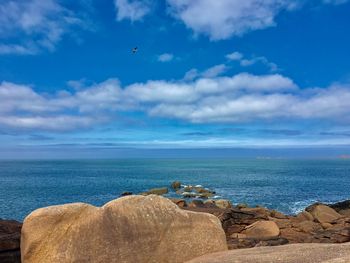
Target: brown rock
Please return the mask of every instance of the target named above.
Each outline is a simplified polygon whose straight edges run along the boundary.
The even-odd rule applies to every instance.
[[[300,213],[296,216],[297,221],[301,221],[299,222],[306,221],[314,221],[314,218],[311,213],[307,212],[308,211],[304,211]]]
[[[102,263],[127,262],[183,262],[192,258],[208,253],[227,249],[225,235],[217,218],[209,214],[188,212],[179,208],[168,199],[156,195],[144,196],[135,195],[121,198],[110,202],[100,208],[80,203],[49,207],[36,210],[25,219],[22,231],[21,244],[22,262],[26,263],[79,262],[97,262]]]
[[[181,188],[181,182],[177,181],[175,181],[171,183],[171,188],[175,190],[177,190]]]
[[[204,201],[204,203],[205,207],[210,208],[217,208],[217,207],[214,200],[208,200]]]
[[[333,225],[329,223],[322,223],[321,226],[325,229],[327,229],[333,227]]]
[[[270,214],[271,217],[279,219],[288,219],[289,217],[275,210],[272,210]]]
[[[266,218],[270,216],[271,214],[271,213],[268,209],[261,207],[258,207],[254,208],[241,208],[242,211],[247,212],[251,212],[256,214],[262,217],[265,217]]]
[[[288,240],[290,244],[291,243],[307,243],[312,241],[312,237],[310,233],[301,232],[299,229],[293,228],[287,228],[283,229],[280,229],[280,237],[282,237]]]
[[[214,213],[220,220],[225,231],[225,232],[228,236],[232,234],[233,233],[242,231],[247,226],[252,224],[257,221],[262,220],[268,220],[268,217],[266,217],[260,214],[254,213],[256,212],[243,211],[239,209],[232,208],[230,209],[222,210],[220,209],[218,213]]]
[[[214,201],[216,206],[223,209],[232,208],[232,205],[230,201],[228,200],[222,199],[218,199],[220,200],[216,200]]]
[[[317,221],[320,223],[330,223],[335,220],[339,219],[342,216],[333,209],[328,206],[322,204],[318,204],[310,207],[309,207],[307,211],[311,213],[315,219]]]
[[[315,232],[323,229],[321,225],[317,223],[310,221],[304,221],[293,225],[302,231],[308,233],[313,233]]]
[[[284,239],[285,238],[276,237],[265,239],[258,239],[242,237],[242,238],[235,238],[234,234],[233,237],[229,239],[228,238],[228,243],[229,249],[236,249],[249,248],[263,246],[274,246],[283,245],[288,243],[288,240]],[[239,237],[243,234],[238,234]]]
[[[275,262],[287,263],[350,263],[350,257],[349,253],[350,249],[350,243],[338,245],[330,244],[298,244],[286,245],[275,247],[258,247],[239,250],[233,250],[222,252],[205,255],[187,262],[188,263],[277,263]]]
[[[127,192],[124,192],[120,195],[121,197],[124,196],[132,195],[134,193],[130,192],[126,191]]]
[[[331,228],[329,228],[325,230],[321,230],[316,233],[313,237],[314,238],[314,242],[327,243],[341,243],[350,242],[350,227],[345,228],[341,227],[334,226]]]
[[[4,220],[0,219],[0,263],[20,263],[20,240],[21,230],[22,224],[16,221],[10,220]]]
[[[236,238],[240,239],[248,237],[244,234],[238,233],[233,233],[231,236],[231,238]]]
[[[339,211],[346,210],[350,210],[350,200],[345,200],[347,201],[342,201],[337,203],[331,204],[328,206],[330,207],[339,213],[341,212]]]
[[[188,206],[193,208],[194,207],[201,207],[201,208],[205,207],[205,203],[204,205],[203,201],[199,200],[193,200]]]
[[[274,221],[277,225],[280,228],[278,229],[282,229],[292,227],[292,225],[293,225],[291,220],[289,219],[281,219],[269,217],[269,220]]]
[[[215,192],[205,188],[201,187],[194,187],[194,190],[198,193],[208,193],[215,194]]]
[[[241,204],[237,204],[236,208],[240,209],[243,208],[248,208],[248,205],[244,203],[239,203]]]
[[[344,216],[349,217],[350,217],[350,209],[345,209],[343,210],[339,210],[338,213]]]
[[[163,195],[168,193],[168,188],[166,187],[162,187],[164,188],[157,188],[151,189],[145,193],[147,193],[147,195]]]
[[[184,192],[192,192],[193,190],[193,186],[185,186],[184,188]]]
[[[173,198],[169,198],[169,200],[170,200],[178,206],[182,208],[187,206],[187,204],[185,200],[183,199]]]
[[[198,195],[196,193],[190,192],[183,192],[181,195],[185,198],[194,198]]]
[[[253,238],[257,238],[261,239],[262,238],[266,238],[277,237],[280,233],[280,231],[276,223],[272,221],[258,221],[246,227],[242,234],[244,234],[248,237]]]
[[[199,193],[195,194],[197,198],[204,198],[205,199],[213,197],[213,194],[209,192],[205,192],[203,193]]]

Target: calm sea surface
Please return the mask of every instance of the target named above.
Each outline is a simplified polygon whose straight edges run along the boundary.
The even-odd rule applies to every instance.
[[[213,189],[223,198],[227,198],[236,203],[246,203],[250,205],[263,205],[287,213],[296,213],[309,204],[317,201],[334,202],[350,198],[350,161],[341,160],[210,160],[132,160],[84,161],[0,161],[0,218],[23,220],[25,216],[33,210],[40,207],[71,202],[85,202],[96,205],[101,205],[119,196],[122,191],[142,192],[150,188],[168,186],[173,180],[179,180],[185,184],[199,184]]]

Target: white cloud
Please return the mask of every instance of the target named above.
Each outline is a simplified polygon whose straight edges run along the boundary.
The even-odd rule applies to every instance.
[[[10,54],[25,55],[33,55],[37,53],[38,51],[37,47],[34,45],[29,46],[14,44],[0,44],[0,54],[6,55]]]
[[[198,77],[199,75],[200,77],[200,74],[198,70],[198,69],[193,68],[191,69],[185,73],[183,80],[186,81],[191,81]]]
[[[174,55],[169,53],[165,53],[158,56],[158,61],[163,62],[169,62],[173,60],[174,59]]]
[[[142,1],[138,0],[116,0],[114,1],[117,12],[117,20],[120,21],[126,19],[131,20],[132,22],[140,20],[142,20],[144,16],[146,16],[151,10],[150,2],[145,0]]]
[[[267,66],[270,70],[272,72],[278,71],[278,67],[275,63],[271,62],[265,57],[264,56],[256,57],[255,56],[249,59],[245,58],[243,54],[239,52],[234,52],[226,55],[226,58],[232,61],[239,61],[240,65],[243,67],[245,67],[253,65],[257,63],[261,63]]]
[[[281,10],[291,10],[295,8],[298,1],[294,0],[222,0],[218,1],[206,0],[167,0],[170,7],[171,12],[173,16],[181,20],[187,27],[191,29],[197,34],[203,34],[208,36],[213,40],[227,39],[234,35],[238,36],[250,31],[267,28],[275,25],[275,18]]]
[[[191,81],[200,77],[207,78],[212,78],[221,75],[226,72],[229,68],[227,65],[223,64],[219,64],[214,66],[213,66],[201,72],[194,68],[186,72],[184,77],[183,80],[187,81]]]
[[[7,129],[45,131],[53,131],[57,132],[94,127],[103,123],[118,121],[116,117],[119,113],[143,112],[154,117],[160,117],[173,118],[195,123],[242,123],[252,121],[288,121],[292,119],[299,120],[324,120],[328,122],[350,122],[350,92],[350,85],[335,85],[325,88],[311,88],[301,89],[290,79],[279,74],[257,75],[241,73],[230,77],[226,76],[200,77],[194,80],[168,81],[160,80],[136,83],[121,88],[118,80],[112,79],[70,92],[63,89],[54,94],[41,94],[37,92],[30,86],[4,82],[0,86],[0,129]]]
[[[244,67],[250,66],[255,64],[257,63],[261,63],[265,65],[270,68],[271,71],[276,71],[278,70],[278,66],[275,63],[269,62],[267,58],[262,56],[260,57],[254,57],[251,59],[243,59],[240,61],[240,65]]]
[[[75,26],[80,28],[84,27],[84,22],[72,12],[64,7],[54,0],[46,0],[44,1],[38,0],[18,1],[4,0],[0,7],[0,37],[4,40],[0,47],[0,54],[16,54],[23,55],[34,54],[43,49],[53,51],[58,43],[64,35],[68,33],[71,28]]]
[[[226,57],[228,59],[234,61],[239,61],[243,58],[243,54],[239,52],[232,52],[234,53],[227,54]]]
[[[205,78],[211,78],[216,77],[222,74],[229,69],[228,68],[225,64],[220,64],[215,66],[214,66],[204,71],[201,75],[202,76]]]

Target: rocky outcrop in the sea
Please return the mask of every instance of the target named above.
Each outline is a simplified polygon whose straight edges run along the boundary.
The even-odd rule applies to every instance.
[[[110,202],[99,208],[86,204],[80,203],[55,206],[39,209],[33,212],[25,219],[22,230],[21,245],[22,263],[81,262],[98,262],[102,263],[125,262],[183,262],[204,254],[220,251],[227,250],[225,234],[217,217],[203,213],[195,213],[181,209],[167,199],[156,195],[142,196],[135,195],[123,197]]]
[[[0,219],[0,263],[21,263],[20,256],[20,242],[21,230],[22,224],[16,221],[10,220],[4,220]]]
[[[201,185],[182,185],[180,181],[175,181],[171,183],[170,188],[173,192],[172,191],[172,196],[176,195],[175,196],[188,199],[189,198],[193,199],[197,198],[198,199],[204,199],[213,198],[215,195],[215,191],[211,190],[208,188],[206,188]],[[156,188],[140,193],[140,195],[151,195],[149,194],[165,195],[169,193],[169,189],[166,187],[162,187],[160,188]],[[126,196],[122,192],[121,196]]]

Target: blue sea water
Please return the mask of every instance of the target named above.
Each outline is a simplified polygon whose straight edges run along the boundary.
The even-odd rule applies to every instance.
[[[246,203],[252,206],[261,205],[290,214],[296,213],[315,201],[334,202],[350,198],[350,161],[344,160],[258,160],[254,159],[214,160],[205,159],[201,160],[177,160],[173,159],[161,160],[148,159],[144,160],[129,160],[41,161],[0,161],[0,218],[21,220],[33,210],[40,207],[73,202],[85,202],[99,206],[117,197],[124,191],[141,192],[151,188],[167,186],[174,180],[179,180],[185,184],[200,184],[215,190],[223,198],[231,199],[233,203]]]

